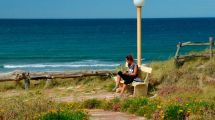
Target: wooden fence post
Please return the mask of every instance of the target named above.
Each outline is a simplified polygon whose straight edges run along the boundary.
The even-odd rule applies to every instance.
[[[214,42],[213,37],[211,37],[209,38],[210,48],[210,58],[213,58],[213,50]]]
[[[46,88],[50,87],[51,84],[52,86],[53,81],[53,77],[49,75],[47,75],[47,78],[46,83],[44,88]]]
[[[182,44],[180,41],[177,45],[177,50],[175,56],[174,65],[175,63],[176,68],[180,67],[180,63],[181,64],[179,60],[179,54]]]
[[[175,55],[175,59],[177,59],[179,56],[180,49],[182,45],[182,43],[180,41],[177,45],[177,50]]]
[[[28,90],[30,85],[30,74],[28,73],[24,73],[22,74],[24,79],[24,84],[25,90]]]

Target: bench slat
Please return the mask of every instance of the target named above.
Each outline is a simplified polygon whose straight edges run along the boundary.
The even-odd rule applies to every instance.
[[[146,85],[146,83],[142,82],[134,82],[133,81],[132,86],[142,85]]]
[[[141,71],[148,73],[151,73],[152,72],[152,68],[144,66],[142,66],[140,67]]]

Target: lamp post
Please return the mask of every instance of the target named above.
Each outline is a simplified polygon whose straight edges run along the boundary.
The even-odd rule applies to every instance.
[[[133,0],[134,4],[137,8],[137,60],[138,66],[141,66],[142,64],[142,7],[144,4],[144,0]]]

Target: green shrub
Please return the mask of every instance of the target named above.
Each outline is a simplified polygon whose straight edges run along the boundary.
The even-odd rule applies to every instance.
[[[149,106],[144,106],[139,108],[135,113],[135,114],[139,116],[143,116],[149,119],[151,118],[156,109],[155,109],[152,107],[148,105]]]
[[[102,104],[102,101],[100,100],[94,99],[90,99],[83,102],[83,107],[89,109],[101,108]]]
[[[107,100],[103,101],[102,105],[102,109],[107,110],[116,111],[120,111],[121,107],[121,100],[120,99],[116,97],[116,98],[109,100]]]
[[[113,103],[112,102],[108,100],[109,101],[104,101],[102,104],[102,109],[107,110],[112,110],[113,108]]]
[[[143,97],[139,97],[141,98],[126,99],[122,102],[122,106],[121,110],[123,111],[127,111],[131,113],[135,113],[139,108],[140,107],[144,106],[148,104],[148,99]]]
[[[137,112],[136,111],[136,115],[142,116],[146,116],[145,117],[150,119],[155,112],[158,108],[157,109],[158,103],[154,102],[155,101],[150,101],[149,104],[143,107],[139,108]]]
[[[164,112],[164,119],[169,120],[184,120],[185,118],[186,111],[185,110],[182,106],[172,104],[172,105],[167,106]]]
[[[79,111],[58,111],[56,112],[50,112],[41,116],[38,118],[36,119],[41,120],[87,120],[88,118],[87,114],[83,112]]]
[[[126,112],[132,103],[132,99],[128,99],[124,100],[121,104],[121,111]]]

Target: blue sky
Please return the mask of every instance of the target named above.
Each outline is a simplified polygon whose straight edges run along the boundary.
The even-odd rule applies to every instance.
[[[133,4],[132,0],[0,0],[0,18],[136,18],[136,10]],[[145,6],[143,9],[143,18],[159,18],[190,17],[215,17],[215,0],[146,0]]]

